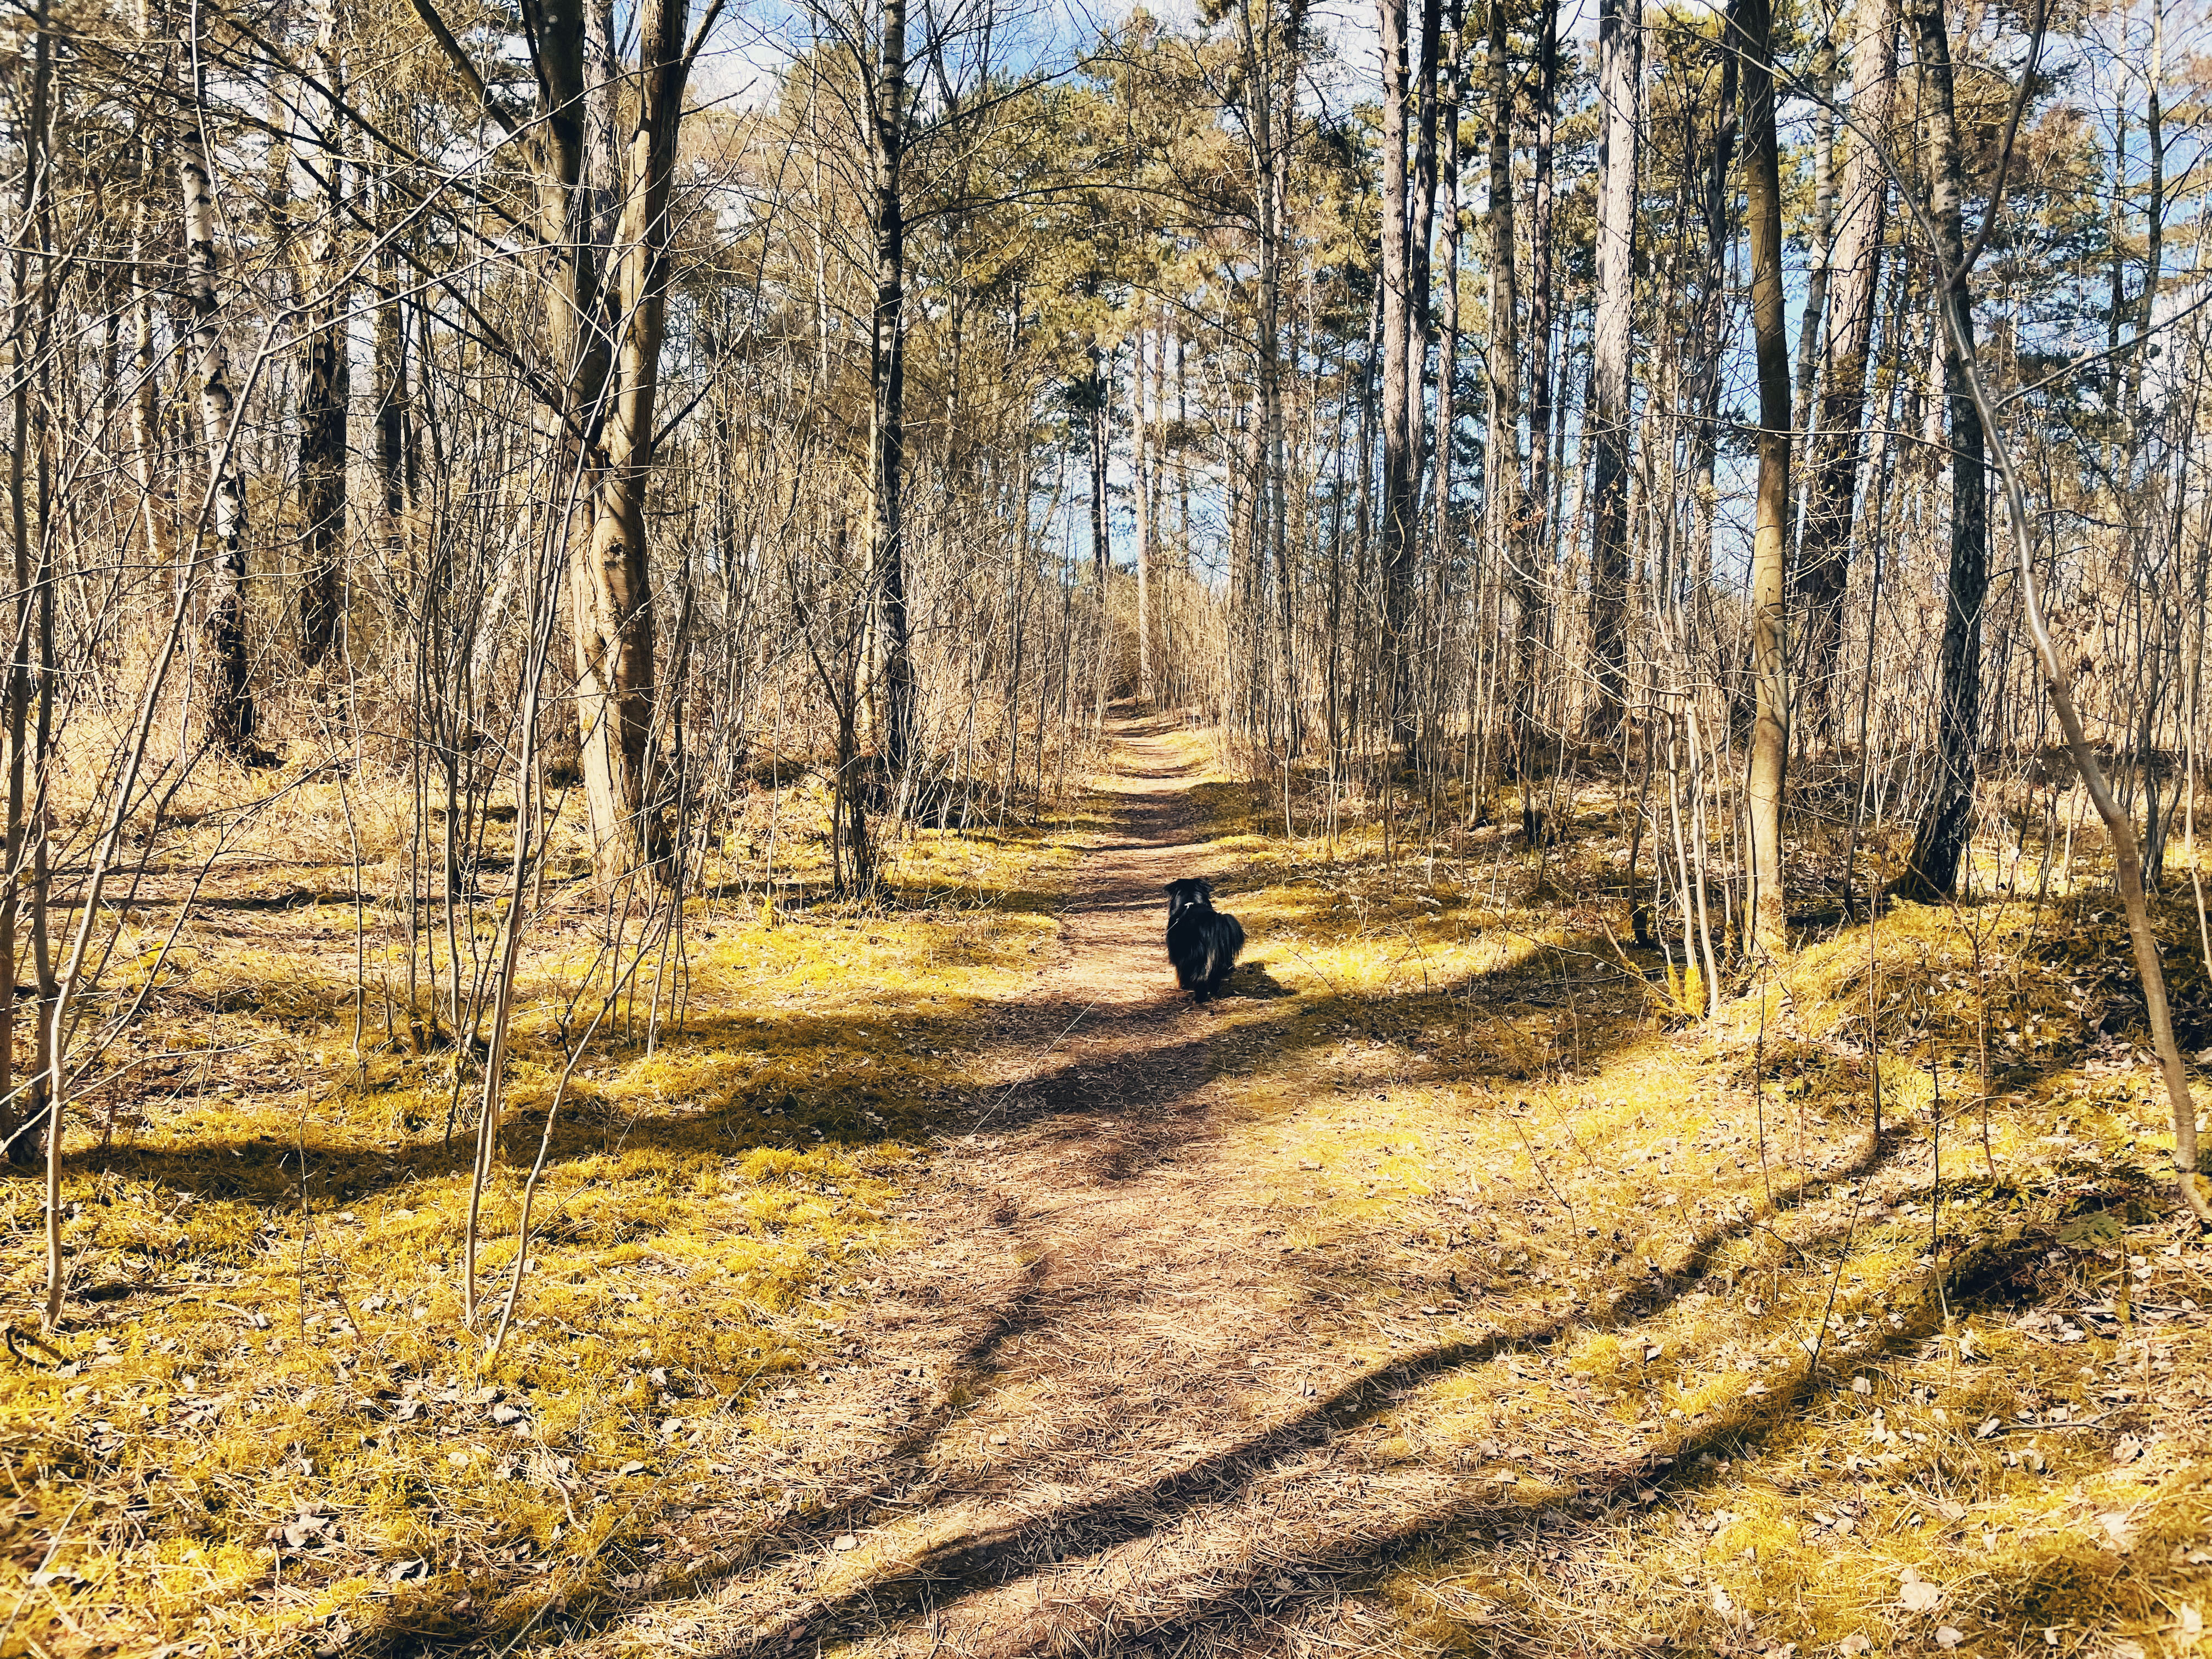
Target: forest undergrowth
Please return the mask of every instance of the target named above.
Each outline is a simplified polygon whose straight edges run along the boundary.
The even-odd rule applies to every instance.
[[[1692,1019],[1661,954],[1635,945],[1627,839],[1606,790],[1566,791],[1553,846],[1529,850],[1514,826],[1285,837],[1279,791],[1214,774],[1190,788],[1224,894],[1254,940],[1208,1050],[1240,1201],[1281,1210],[1276,1272],[1369,1390],[1330,1421],[1347,1477],[1330,1516],[1252,1613],[1334,1609],[1341,1644],[1377,1652],[2195,1653],[2212,1597],[2212,1252],[2171,1204],[2171,1131],[2105,937],[2118,931],[2086,838],[2039,892],[1807,929],[1788,971]],[[43,1258],[36,1183],[0,1188],[0,1288],[11,1334],[0,1400],[9,1474],[0,1655],[551,1650],[679,1580],[696,1583],[826,1498],[803,1481],[739,1486],[735,1441],[765,1434],[793,1386],[835,1387],[845,1326],[903,1247],[902,1203],[953,1165],[988,1079],[995,1024],[1054,952],[1068,836],[1062,826],[908,838],[869,905],[734,881],[687,916],[681,1014],[609,1022],[568,1082],[519,1279],[514,1328],[495,1358],[462,1324],[457,1253],[471,1159],[454,1113],[453,1058],[371,1004],[355,1050],[356,878],[325,849],[289,847],[275,817],[216,865],[186,927],[187,970],[155,993],[127,1087],[66,1146],[68,1314],[50,1343],[33,1338]],[[507,1147],[486,1210],[485,1296],[495,1309],[515,1267],[514,1225],[598,927],[584,888],[532,936]],[[1392,1470],[1439,1473],[1455,1496],[1440,1510],[1393,1510]],[[2196,982],[2186,902],[2170,906],[2176,982]]]
[[[1376,1467],[1437,1462],[1463,1471],[1472,1497],[1442,1525],[1393,1537],[1375,1583],[1395,1628],[1377,1648],[1461,1652],[2197,1653],[2212,1594],[2212,1252],[2165,1189],[2172,1139],[2134,986],[2111,975],[2120,923],[2090,854],[2036,892],[1950,908],[1890,903],[1872,923],[1805,930],[1788,973],[1694,1020],[1662,953],[1632,945],[1626,841],[1605,792],[1591,792],[1542,856],[1504,827],[1460,834],[1387,872],[1373,839],[1329,855],[1258,832],[1270,809],[1255,800],[1231,842],[1256,886],[1236,902],[1292,1001],[1268,1004],[1244,1050],[1251,1167],[1304,1218],[1289,1237],[1322,1261],[1314,1293],[1372,1329],[1367,1352],[1406,1382],[1362,1430]],[[2185,889],[2166,929],[2169,970],[2202,1040],[2204,980]],[[1274,1068],[1259,1056],[1294,1048],[1315,1064]]]

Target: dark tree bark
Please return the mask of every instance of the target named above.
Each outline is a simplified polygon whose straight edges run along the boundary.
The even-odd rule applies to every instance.
[[[1466,55],[1462,0],[1447,0],[1439,68],[1439,202],[1443,272],[1439,316],[1437,396],[1436,475],[1432,535],[1439,556],[1449,560],[1455,543],[1452,517],[1452,476],[1455,430],[1458,416],[1455,395],[1461,328],[1459,295],[1461,178],[1460,128]]]
[[[1085,428],[1088,459],[1091,547],[1094,580],[1103,594],[1111,566],[1110,522],[1108,488],[1108,468],[1110,448],[1109,399],[1111,394],[1106,354],[1095,344],[1090,350],[1091,369],[1084,392],[1087,412]]]
[[[301,396],[299,445],[302,507],[300,647],[302,660],[311,667],[322,661],[337,638],[343,615],[345,590],[342,550],[347,513],[347,414],[349,389],[338,230],[344,204],[341,68],[335,44],[336,8],[326,0],[319,19],[313,64],[313,102],[321,112],[307,169],[320,185],[321,213],[301,286],[309,311],[305,372]]]
[[[1984,430],[1967,377],[1966,358],[1974,350],[1963,234],[1963,193],[1952,65],[1941,0],[1912,0],[1908,10],[1921,81],[1921,124],[1929,191],[1929,217],[1935,228],[1941,270],[1949,276],[1942,301],[1955,311],[1954,326],[1942,331],[1943,372],[1952,463],[1949,565],[1940,665],[1935,785],[1919,822],[1900,892],[1923,902],[1934,902],[1951,894],[1972,824],[1980,741],[1981,646],[1988,573]]]
[[[1514,100],[1506,0],[1488,0],[1486,40],[1488,124],[1487,164],[1489,202],[1490,337],[1486,364],[1491,413],[1488,465],[1494,546],[1516,607],[1516,639],[1509,720],[1516,773],[1522,783],[1524,821],[1528,816],[1527,783],[1534,737],[1534,685],[1541,623],[1540,596],[1533,566],[1534,553],[1522,491],[1523,457],[1520,431],[1520,349],[1511,151]]]
[[[1593,729],[1602,736],[1617,729],[1625,711],[1626,627],[1629,569],[1628,524],[1634,229],[1642,91],[1640,68],[1641,0],[1601,0],[1599,31],[1600,149],[1596,309],[1588,422],[1593,453],[1593,512],[1590,574],[1591,665],[1595,682]]]
[[[1439,81],[1443,0],[1422,0],[1415,85],[1416,109],[1407,242],[1407,382],[1409,469],[1407,517],[1418,527],[1426,459],[1426,414],[1425,392],[1432,319],[1433,243],[1438,177]]]
[[[1781,865],[1780,814],[1789,744],[1785,675],[1786,576],[1793,420],[1782,262],[1781,190],[1771,55],[1771,0],[1739,0],[1730,13],[1738,17],[1753,315],[1760,421],[1751,584],[1752,615],[1751,668],[1755,708],[1745,793],[1751,868],[1745,908],[1746,942],[1751,953],[1772,963],[1786,954],[1784,872]]]
[[[901,501],[904,454],[903,398],[904,394],[902,170],[906,144],[906,0],[883,0],[873,101],[875,295],[872,316],[871,566],[884,644],[884,758],[894,778],[904,778],[913,765],[917,724],[916,680],[911,653]],[[1106,562],[1103,511],[1098,520],[1102,586]],[[1107,416],[1103,397],[1096,417],[1102,426]],[[1095,485],[1103,507],[1103,476]]]
[[[1547,550],[1552,545],[1550,446],[1553,422],[1553,149],[1556,134],[1559,61],[1559,0],[1539,0],[1540,13],[1537,45],[1536,106],[1530,226],[1530,287],[1528,336],[1533,348],[1529,369],[1529,485],[1528,507],[1532,548]]]
[[[1381,258],[1382,461],[1379,494],[1380,563],[1383,592],[1386,717],[1394,737],[1402,741],[1411,731],[1411,613],[1414,544],[1413,435],[1408,429],[1409,397],[1407,381],[1411,313],[1408,285],[1407,126],[1409,76],[1407,0],[1378,0],[1383,74]]]

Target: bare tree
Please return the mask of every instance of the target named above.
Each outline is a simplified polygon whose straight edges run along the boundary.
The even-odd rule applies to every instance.
[[[337,12],[334,0],[323,0],[317,20],[307,101],[317,115],[306,170],[321,198],[316,232],[297,279],[307,311],[305,372],[301,395],[299,446],[302,515],[300,645],[301,659],[312,667],[331,651],[343,617],[345,582],[342,550],[347,516],[347,413],[349,393],[349,358],[343,330],[346,309],[340,264],[340,227],[345,207],[342,67],[336,45]]]
[[[210,118],[206,67],[196,21],[184,34],[182,61],[187,100],[175,142],[182,202],[187,299],[203,441],[211,475],[212,514],[203,542],[210,562],[205,626],[209,642],[208,715],[211,736],[219,748],[235,757],[246,756],[253,747],[258,716],[250,671],[246,611],[246,447],[231,441],[236,402],[222,325],[215,189],[204,137]]]
[[[1829,264],[1832,270],[1818,418],[1809,441],[1805,526],[1794,582],[1801,607],[1802,671],[1814,718],[1822,719],[1832,701],[1825,694],[1838,649],[1860,471],[1869,348],[1881,273],[1888,179],[1881,154],[1896,70],[1897,0],[1862,0],[1856,20],[1849,113],[1856,135],[1844,167],[1839,213]]]
[[[1628,506],[1637,179],[1642,119],[1641,0],[1601,0],[1598,40],[1600,118],[1596,310],[1586,428],[1594,451],[1590,571],[1590,654],[1595,699],[1590,715],[1597,729],[1611,732],[1624,714],[1629,553]]]
[[[1964,300],[1970,267],[1963,239],[1963,186],[1952,65],[1943,8],[1931,0],[1913,0],[1908,8],[1920,78],[1921,125],[1929,191],[1927,212],[1937,239],[1936,255],[1946,285],[1938,296],[1952,322],[1941,336],[1952,461],[1949,560],[1940,665],[1942,680],[1934,757],[1935,784],[1917,827],[1901,890],[1909,897],[1930,902],[1951,893],[1973,821],[1981,738],[1982,623],[1988,576],[1984,427],[1966,376],[1973,343],[1972,317]]]
[[[1750,951],[1771,963],[1787,953],[1780,814],[1789,743],[1785,672],[1786,577],[1793,416],[1784,305],[1778,145],[1776,125],[1771,0],[1740,0],[1731,9],[1741,63],[1742,124],[1750,239],[1752,302],[1760,412],[1757,489],[1751,572],[1751,672],[1755,705],[1745,795],[1750,858],[1745,908],[1746,941]]]

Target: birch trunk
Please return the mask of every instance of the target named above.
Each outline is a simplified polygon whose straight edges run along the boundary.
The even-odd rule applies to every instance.
[[[878,627],[881,630],[884,758],[891,779],[903,782],[914,766],[917,725],[916,681],[911,651],[902,496],[905,453],[903,301],[905,256],[902,183],[906,134],[906,0],[883,0],[872,105],[874,280],[871,348],[872,398],[870,445],[871,567]],[[680,106],[680,87],[671,109]]]
[[[221,325],[216,201],[203,136],[208,114],[205,71],[196,33],[188,31],[183,43],[183,70],[189,104],[176,141],[182,208],[192,359],[204,443],[212,473],[210,522],[198,530],[209,574],[204,626],[209,642],[208,717],[214,742],[223,753],[242,759],[251,753],[257,725],[246,630],[246,446],[228,441],[237,411],[228,351]]]

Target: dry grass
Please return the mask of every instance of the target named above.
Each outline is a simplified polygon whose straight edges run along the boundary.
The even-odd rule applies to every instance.
[[[1371,832],[1285,842],[1274,798],[1224,779],[1200,737],[1172,737],[1210,868],[1254,939],[1236,997],[1200,1015],[1145,1005],[1048,1044],[1084,996],[1085,933],[1053,969],[1054,891],[1099,875],[1119,807],[1095,797],[1049,837],[919,837],[897,853],[906,908],[763,913],[756,890],[696,919],[689,1021],[646,1052],[641,1030],[594,1048],[560,1130],[516,1335],[494,1367],[459,1328],[453,1261],[465,1176],[443,1144],[449,1057],[349,1052],[350,902],[214,911],[191,928],[191,972],[157,1000],[138,1106],[106,1154],[73,1142],[69,1224],[80,1290],[61,1370],[12,1366],[0,1394],[14,1501],[4,1653],[520,1644],[521,1650],[923,1652],[2085,1654],[2105,1659],[2197,1652],[2212,1597],[2212,1257],[2158,1184],[2172,1136],[2129,1015],[2088,848],[2043,890],[1954,910],[1907,907],[1807,943],[1787,980],[1691,1023],[1655,955],[1627,951],[1626,846],[1594,796],[1541,862],[1496,830],[1382,849]],[[558,1011],[594,948],[582,910],[551,926],[531,965],[514,1152],[528,1156],[558,1057]],[[35,1195],[18,1182],[0,1216],[9,1316],[23,1324],[35,1273]],[[270,862],[213,891],[332,891],[332,871]],[[1095,935],[1114,982],[1124,924],[1101,909]],[[495,1192],[494,1238],[513,1228],[513,1174]]]
[[[1654,956],[1622,952],[1618,847],[1595,832],[1551,858],[1540,902],[1530,898],[1532,858],[1492,834],[1465,837],[1436,866],[1392,873],[1339,846],[1329,859],[1247,838],[1236,844],[1261,885],[1237,901],[1273,978],[1295,995],[1246,1014],[1238,1165],[1299,1217],[1288,1236],[1316,1262],[1315,1297],[1423,1376],[1358,1429],[1379,1460],[1459,1469],[1474,1493],[1379,1551],[1374,1586],[1399,1611],[1403,1649],[1528,1652],[1811,1651],[2193,1652],[2212,1605],[2212,1255],[2160,1188],[2172,1136],[2148,1056],[2097,1030],[2128,997],[2124,942],[2088,891],[1950,910],[1905,907],[1803,951],[1788,980],[1705,1025],[1679,1019]],[[1879,1067],[1888,1133],[1874,1155],[1869,1116]],[[1979,1036],[1986,1023],[1994,1054],[1984,1111]],[[2175,939],[2184,1000],[2203,979]]]
[[[973,1009],[1021,984],[1054,928],[1036,908],[983,903],[991,891],[1035,888],[1060,855],[1039,838],[914,838],[891,865],[896,903],[866,910],[816,904],[794,916],[738,900],[699,906],[690,921],[684,1019],[631,1020],[596,1041],[570,1084],[537,1210],[514,1331],[495,1362],[462,1326],[458,1261],[476,1084],[465,1073],[456,1128],[453,1050],[408,1051],[403,997],[370,999],[366,1052],[353,1053],[354,873],[301,824],[327,833],[337,784],[263,779],[274,805],[219,823],[193,800],[138,896],[143,915],[121,959],[151,958],[191,877],[214,860],[143,1026],[66,1143],[64,1228],[73,1299],[52,1351],[27,1345],[0,1376],[0,1425],[9,1477],[0,1652],[254,1651],[526,1626],[546,1607],[635,1576],[648,1527],[708,1468],[705,1447],[753,1395],[833,1348],[840,1309],[897,1236],[890,1200],[966,1090]],[[599,940],[580,896],[540,924],[523,974],[505,1158],[485,1207],[485,1290],[495,1306],[514,1262],[519,1196]],[[35,1182],[0,1186],[0,1301],[16,1331],[37,1330],[40,1208]],[[367,949],[375,982],[391,988],[393,929],[373,909]],[[369,892],[395,889],[400,872],[388,861],[365,871]],[[787,869],[820,855],[786,824]]]

